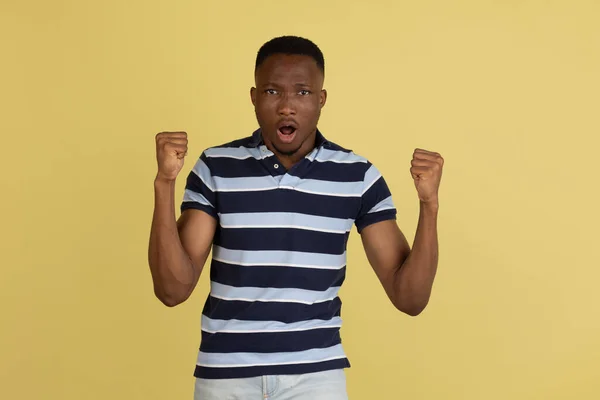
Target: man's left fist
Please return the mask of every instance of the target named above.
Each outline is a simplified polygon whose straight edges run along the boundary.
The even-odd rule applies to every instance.
[[[440,154],[421,149],[415,149],[411,163],[410,172],[414,180],[420,201],[426,203],[433,203],[437,204],[438,198],[438,191],[441,179],[444,161]]]

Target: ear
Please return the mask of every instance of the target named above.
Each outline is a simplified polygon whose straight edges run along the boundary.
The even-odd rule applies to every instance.
[[[252,87],[250,91],[251,100],[253,105],[256,106],[256,88],[254,87]]]
[[[322,109],[325,105],[327,98],[327,92],[324,88],[320,93],[320,106]]]

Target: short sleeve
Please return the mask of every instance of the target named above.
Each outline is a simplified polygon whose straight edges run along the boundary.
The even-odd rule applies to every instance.
[[[188,175],[183,198],[181,205],[181,212],[187,209],[196,209],[204,211],[218,219],[217,204],[217,198],[214,180],[209,165],[209,160],[204,151]]]
[[[396,220],[397,211],[394,205],[391,193],[384,178],[375,166],[371,163],[367,163],[368,168],[363,179],[363,188],[361,198],[361,204],[359,212],[355,220],[355,224],[359,233],[366,227],[374,223],[392,219]]]

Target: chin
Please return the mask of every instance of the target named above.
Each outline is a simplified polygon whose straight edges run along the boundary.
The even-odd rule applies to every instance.
[[[291,156],[293,155],[300,150],[301,146],[302,145],[297,145],[293,143],[286,144],[280,143],[276,143],[275,146],[274,146],[278,153],[285,156]]]

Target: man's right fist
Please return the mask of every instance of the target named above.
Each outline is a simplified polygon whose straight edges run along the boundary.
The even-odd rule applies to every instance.
[[[156,151],[158,166],[157,180],[174,181],[184,165],[184,158],[187,154],[187,146],[188,142],[187,137],[187,133],[183,132],[162,132],[156,135]]]

